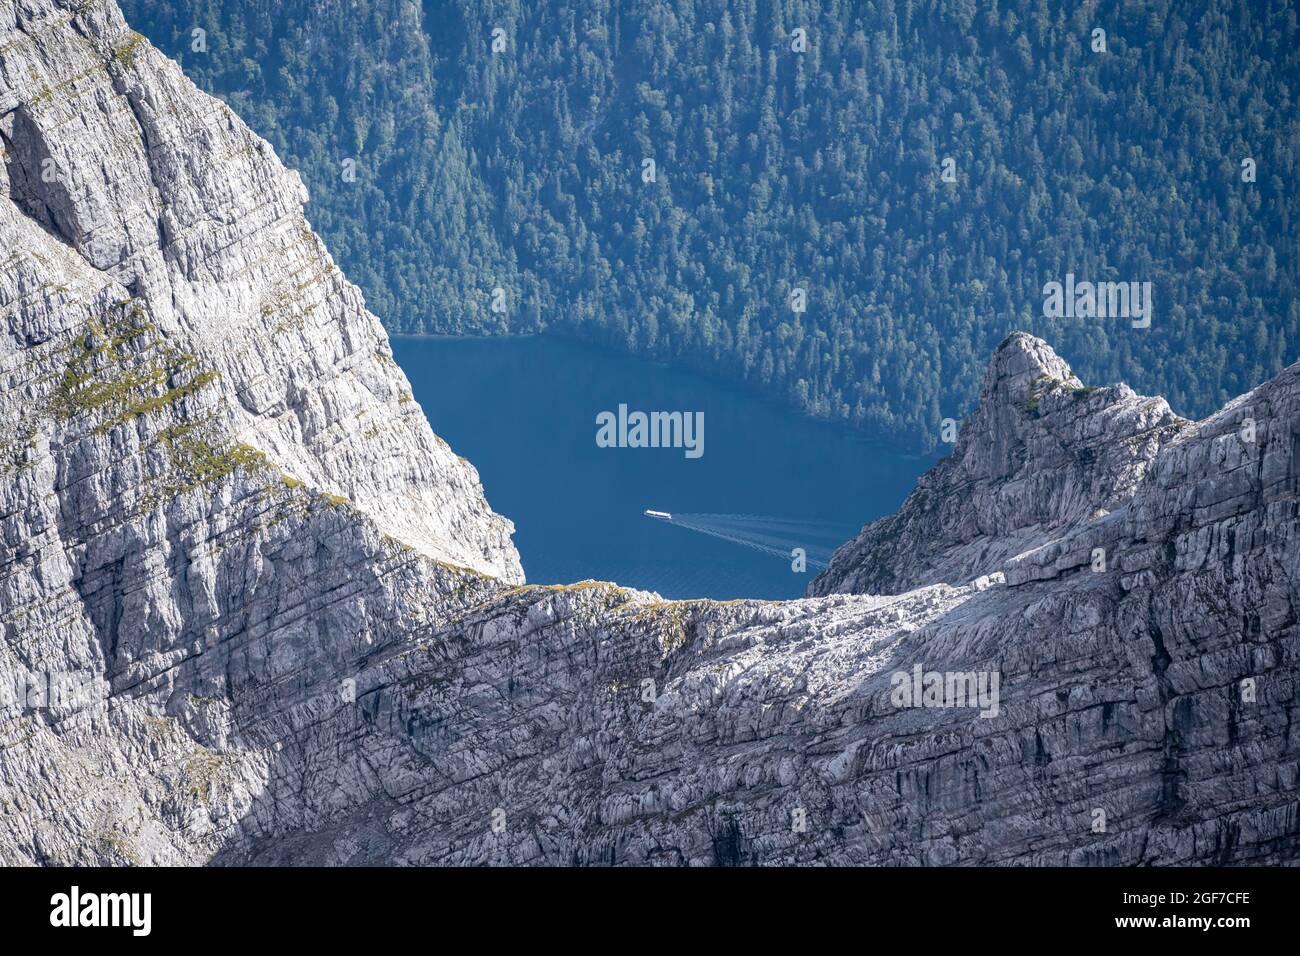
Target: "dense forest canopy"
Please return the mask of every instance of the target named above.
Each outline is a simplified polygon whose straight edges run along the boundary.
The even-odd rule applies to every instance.
[[[309,218],[391,331],[459,333],[547,330],[694,367],[914,448],[934,447],[942,418],[967,411],[992,348],[1012,328],[1048,338],[1089,382],[1128,381],[1140,390],[1165,394],[1179,413],[1201,415],[1288,365],[1300,340],[1296,231],[1298,124],[1295,91],[1300,44],[1296,13],[1286,2],[1048,2],[1044,0],[681,0],[416,3],[406,0],[122,0],[129,21],[266,137],[310,187]],[[1145,330],[1122,318],[1045,318],[1043,286],[1070,273],[1082,279],[1153,283],[1153,320]]]

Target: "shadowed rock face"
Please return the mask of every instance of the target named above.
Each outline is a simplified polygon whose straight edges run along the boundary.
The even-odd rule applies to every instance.
[[[0,4],[0,122],[7,166],[0,187],[0,311],[0,669],[1,689],[50,672],[75,686],[55,698],[0,699],[0,863],[1003,863],[1152,864],[1291,861],[1298,854],[1297,585],[1300,578],[1300,365],[1195,425],[1123,387],[1086,391],[1042,341],[1016,334],[995,354],[981,403],[949,458],[925,477],[898,515],[869,526],[813,587],[824,596],[793,602],[672,602],[612,585],[524,586],[506,522],[488,509],[473,471],[434,437],[391,359],[383,333],[302,220],[300,183],[224,106],[198,93],[104,2],[84,8],[36,0]],[[901,707],[892,674],[921,671],[997,674],[996,707]],[[41,178],[48,157],[65,178]]]

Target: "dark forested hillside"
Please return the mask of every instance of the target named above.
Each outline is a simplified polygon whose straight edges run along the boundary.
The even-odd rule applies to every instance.
[[[302,174],[312,193],[309,216],[390,330],[456,332],[551,330],[705,369],[824,416],[924,449],[938,440],[940,418],[966,411],[992,346],[1013,327],[1056,342],[1085,381],[1123,380],[1168,397],[1179,413],[1202,414],[1293,361],[1300,333],[1297,287],[1297,84],[1300,43],[1296,12],[1286,2],[1169,2],[682,0],[414,3],[407,0],[123,0],[128,19],[205,88],[223,97]],[[1043,285],[1070,272],[1082,279],[1153,283],[1152,326],[1138,330],[1125,318],[1043,318]]]

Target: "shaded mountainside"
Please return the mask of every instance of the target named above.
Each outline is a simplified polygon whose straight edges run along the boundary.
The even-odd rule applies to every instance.
[[[489,511],[473,471],[433,436],[390,358],[384,334],[303,221],[298,180],[224,106],[197,91],[106,3],[0,2],[0,122],[6,166],[0,188],[3,475],[0,504],[0,688],[52,674],[72,691],[0,700],[0,863],[1103,864],[1280,863],[1300,851],[1296,711],[1300,665],[1300,365],[1195,424],[1122,388],[1088,393],[1041,340],[1015,335],[995,355],[982,403],[951,458],[924,479],[937,489],[971,483],[995,503],[974,528],[908,500],[923,552],[878,548],[872,578],[908,588],[898,595],[835,594],[791,602],[670,602],[611,584],[524,585],[506,522]],[[992,710],[896,707],[890,674],[924,670],[997,673],[1001,696]],[[1088,569],[1095,548],[1110,556],[1104,573]],[[63,178],[41,178],[48,157]]]
[[[939,422],[970,407],[988,354],[1013,329],[1027,329],[1064,349],[1089,381],[1127,381],[1199,417],[1294,362],[1300,339],[1300,263],[1296,251],[1300,166],[1300,27],[1290,0],[1149,0],[953,2],[949,0],[554,0],[540,4],[506,0],[124,0],[128,20],[268,139],[311,188],[311,219],[391,331],[469,333],[544,329],[705,371],[897,444],[928,451],[939,443]],[[1153,282],[1153,327],[1044,317],[1043,287],[1070,272],[1083,280]],[[793,290],[807,291],[807,312],[792,311]],[[643,181],[646,159],[655,161],[654,183]]]

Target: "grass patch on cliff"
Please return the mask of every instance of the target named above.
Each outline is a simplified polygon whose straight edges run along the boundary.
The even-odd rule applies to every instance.
[[[197,750],[186,759],[182,770],[184,786],[195,799],[205,802],[211,798],[215,785],[220,779],[228,756],[204,750]]]
[[[170,491],[181,493],[218,483],[239,470],[255,472],[268,467],[265,454],[245,443],[233,443],[211,438],[200,430],[186,424],[171,426],[160,433],[159,440],[166,448],[177,479],[168,483]]]
[[[151,415],[197,392],[218,378],[218,372],[201,369],[197,358],[152,338],[153,324],[138,322],[140,309],[120,307],[87,324],[86,331],[75,340],[51,399],[51,408],[64,422],[87,416],[99,419],[91,432],[103,435],[117,426],[138,417]],[[137,348],[136,344],[143,336],[151,339]]]
[[[11,427],[8,423],[0,422],[0,476],[14,477],[32,465],[32,452],[36,449],[38,426],[36,418],[21,413]]]
[[[114,48],[112,55],[113,60],[128,68],[134,65],[135,61],[147,39],[141,33],[130,31],[126,40]]]
[[[1040,387],[1052,379],[1047,375],[1040,375],[1031,381],[1028,388],[1026,401],[1021,406],[1025,412],[1035,418],[1040,418]]]
[[[144,321],[143,310],[128,299],[88,322],[84,330],[66,348],[64,365],[51,394],[48,406],[55,417],[66,423],[84,423],[84,434],[101,437],[130,422],[141,421],[159,428],[147,446],[161,447],[166,456],[166,467],[146,478],[152,487],[147,500],[157,501],[198,488],[217,484],[238,471],[256,472],[267,467],[266,455],[251,446],[231,439],[215,422],[211,410],[197,418],[185,408],[184,399],[198,395],[220,378],[217,371],[204,368],[196,355],[179,350],[161,338],[153,324]]]

